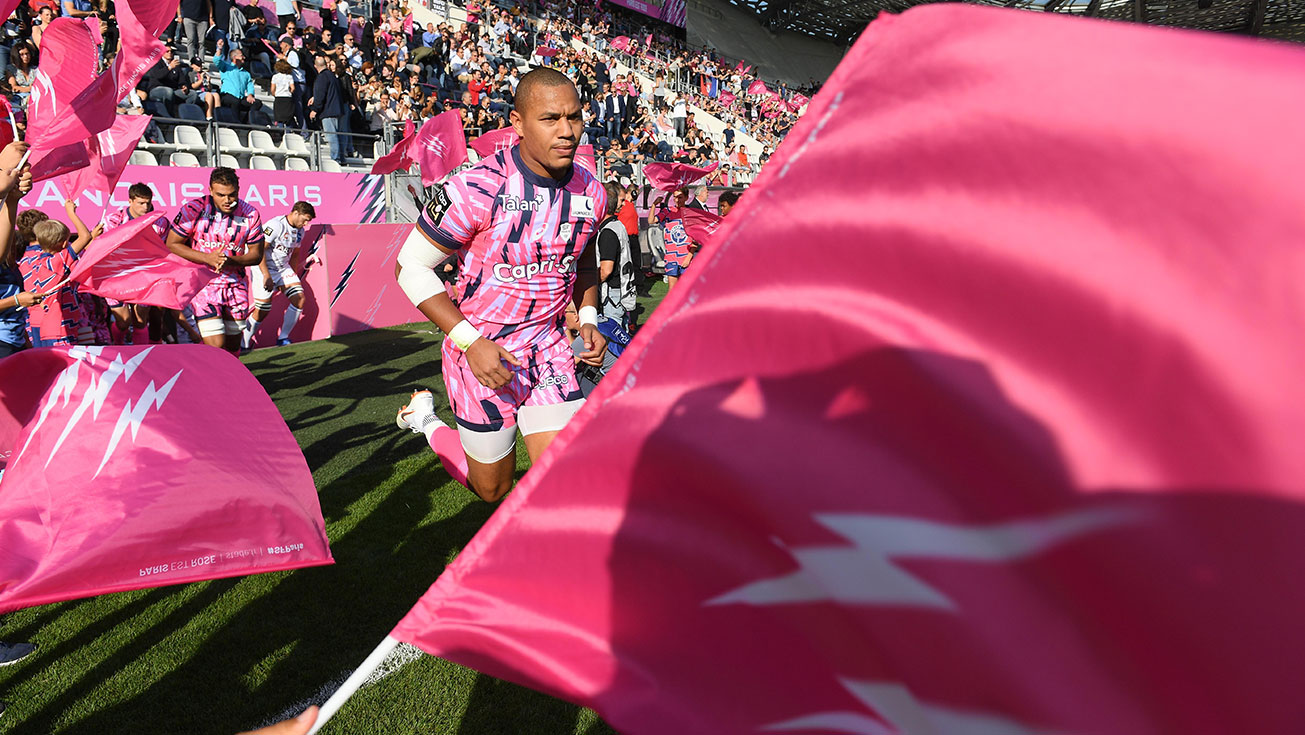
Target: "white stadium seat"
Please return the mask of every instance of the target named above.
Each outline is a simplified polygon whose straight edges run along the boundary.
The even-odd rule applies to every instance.
[[[232,168],[239,168],[241,167],[238,159],[234,156],[227,153],[221,153],[218,157],[218,165],[220,166]]]
[[[269,133],[263,130],[254,130],[249,133],[248,142],[249,148],[265,156],[277,156],[284,155],[283,149],[276,145]]]
[[[301,158],[289,156],[284,159],[284,170],[299,171],[310,171],[311,169],[307,161]]]
[[[311,156],[311,152],[303,136],[297,133],[287,133],[283,140],[283,147],[286,152],[307,158]]]
[[[188,125],[177,125],[174,129],[174,146],[181,149],[191,151],[203,151],[207,150],[207,143],[202,133],[195,127]]]
[[[147,151],[137,150],[132,153],[129,160],[129,164],[136,165],[158,166],[158,162],[155,158],[153,154]]]
[[[228,153],[247,152],[248,150],[240,141],[235,131],[229,128],[219,127],[217,130],[218,139],[217,139],[219,151]]]
[[[255,170],[277,170],[275,163],[270,157],[263,155],[256,154],[251,156],[250,161],[249,168]]]
[[[339,163],[329,158],[322,158],[322,171],[336,173],[342,172],[342,168]]]
[[[193,154],[183,151],[178,151],[171,154],[169,158],[169,165],[176,167],[200,167],[200,162]]]

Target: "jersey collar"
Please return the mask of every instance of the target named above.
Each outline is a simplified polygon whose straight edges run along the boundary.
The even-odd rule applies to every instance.
[[[519,144],[512,147],[511,154],[514,164],[523,178],[534,186],[550,188],[564,188],[570,181],[574,171],[574,164],[570,169],[563,180],[558,180],[548,176],[541,176],[527,167],[520,155]]]

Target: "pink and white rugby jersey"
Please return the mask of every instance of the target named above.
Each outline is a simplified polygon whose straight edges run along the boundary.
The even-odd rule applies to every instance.
[[[128,207],[122,207],[115,211],[104,215],[101,222],[106,232],[122,225],[131,220],[130,212]],[[151,212],[144,216],[156,218],[153,228],[160,237],[165,239],[169,228],[167,215],[156,212]]]
[[[171,225],[173,230],[186,237],[191,248],[200,252],[224,252],[229,255],[243,255],[249,246],[260,242],[264,239],[261,218],[257,210],[245,201],[238,201],[231,215],[226,215],[213,206],[210,197],[206,196],[189,201],[183,205],[173,219]],[[245,269],[241,266],[229,265],[209,283],[242,283],[246,281]]]
[[[561,182],[532,172],[522,161],[517,147],[503,151],[448,179],[418,218],[418,227],[431,241],[458,253],[459,269],[452,298],[466,318],[484,334],[515,354],[531,349],[547,349],[563,337],[564,311],[575,283],[577,264],[605,212],[607,194],[593,173],[573,165],[569,179]]]

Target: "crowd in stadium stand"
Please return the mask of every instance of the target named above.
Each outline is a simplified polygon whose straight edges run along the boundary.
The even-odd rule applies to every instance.
[[[587,134],[613,169],[627,176],[645,160],[724,163],[715,183],[745,183],[789,130],[805,97],[781,83],[769,85],[765,95],[748,94],[756,79],[743,62],[733,63],[706,51],[690,49],[667,32],[673,28],[614,5],[572,0],[546,0],[504,8],[466,4],[467,22],[415,23],[406,2],[388,2],[369,17],[342,0],[321,11],[322,28],[307,25],[295,0],[248,0],[247,4],[218,0],[181,0],[177,21],[168,34],[169,51],[119,107],[126,114],[149,112],[161,118],[183,118],[327,132],[331,157],[341,163],[358,154],[367,159],[383,153],[368,136],[382,134],[387,126],[407,120],[420,121],[448,109],[461,109],[468,137],[506,125],[523,60],[560,69],[577,82],[584,102]],[[2,83],[16,110],[24,108],[34,80],[43,28],[59,14],[100,18],[102,64],[109,63],[117,46],[112,0],[25,0],[0,31],[0,67],[6,69]],[[692,112],[694,106],[721,120],[723,128],[710,134]],[[640,75],[615,73],[617,63],[632,65]],[[151,126],[146,141],[163,142],[162,131]],[[743,135],[757,142],[742,148]]]

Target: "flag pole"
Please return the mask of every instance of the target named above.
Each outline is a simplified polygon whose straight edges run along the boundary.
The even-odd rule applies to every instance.
[[[389,635],[378,645],[364,661],[320,708],[318,716],[307,735],[315,735],[331,718],[350,697],[360,689],[363,684],[397,646],[401,642]]]

